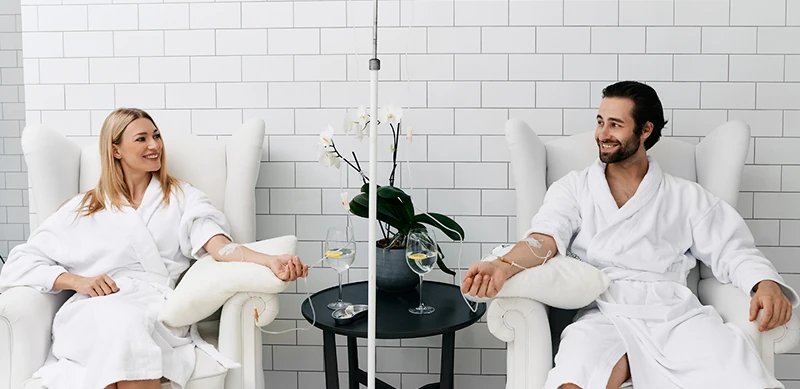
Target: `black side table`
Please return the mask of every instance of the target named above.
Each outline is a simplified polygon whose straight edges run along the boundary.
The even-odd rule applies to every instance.
[[[457,286],[438,282],[425,281],[423,289],[423,303],[435,307],[435,312],[427,315],[415,315],[408,312],[408,308],[417,306],[419,302],[419,291],[402,294],[385,293],[380,290],[376,291],[377,307],[376,338],[385,339],[399,339],[425,337],[442,334],[442,355],[440,377],[440,382],[426,385],[422,389],[453,389],[454,365],[455,332],[476,322],[485,314],[486,308],[485,304],[479,304],[477,312],[473,313],[467,307]],[[348,325],[336,325],[326,304],[338,299],[338,286],[319,291],[310,297],[317,315],[315,326],[323,330],[324,367],[327,389],[339,389],[338,374],[335,339],[336,334],[347,336],[349,389],[359,389],[359,384],[367,385],[367,373],[358,367],[357,338],[367,338],[367,318],[360,319]],[[358,282],[343,285],[343,300],[356,304],[367,304],[367,282]],[[306,300],[302,305],[302,314],[309,323],[313,320],[310,303]],[[394,389],[393,387],[376,378],[376,388],[381,389]]]

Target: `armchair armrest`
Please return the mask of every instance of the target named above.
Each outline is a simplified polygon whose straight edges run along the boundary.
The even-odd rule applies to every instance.
[[[266,326],[274,320],[278,313],[279,304],[277,294],[251,293],[237,293],[224,303],[220,320],[218,349],[224,355],[243,366],[239,369],[229,370],[226,379],[225,388],[264,389],[264,383],[262,353],[262,334],[258,327]],[[254,309],[259,312],[257,322]]]
[[[552,350],[550,329],[546,306],[536,301],[525,298],[515,297],[513,298],[497,298],[492,301],[489,307],[487,317],[489,330],[497,338],[507,343],[507,389],[539,389],[543,387],[549,371],[552,367]]]
[[[702,304],[711,305],[717,310],[724,321],[735,325],[741,329],[750,336],[761,355],[762,360],[769,371],[774,372],[774,355],[787,352],[800,343],[800,321],[795,314],[787,324],[766,332],[759,332],[757,323],[761,317],[761,311],[756,322],[749,322],[749,313],[750,301],[749,297],[737,288],[730,284],[723,284],[713,278],[708,278],[700,281],[698,287],[698,296]]]
[[[0,295],[0,389],[17,389],[22,387],[23,382],[30,378],[34,372],[43,365],[51,347],[51,329],[54,317],[57,311],[70,295],[70,293],[47,294],[28,287],[13,287]]]

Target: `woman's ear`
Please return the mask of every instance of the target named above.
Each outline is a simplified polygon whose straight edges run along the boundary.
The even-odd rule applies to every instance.
[[[119,151],[115,145],[112,145],[112,154],[114,158],[119,159],[121,158],[120,152]]]

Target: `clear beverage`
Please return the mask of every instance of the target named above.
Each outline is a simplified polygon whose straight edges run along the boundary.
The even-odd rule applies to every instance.
[[[407,255],[407,263],[410,269],[419,275],[424,275],[431,271],[433,267],[436,262],[437,255],[433,252],[419,252],[415,253],[411,253]]]
[[[326,259],[329,265],[338,272],[341,273],[348,270],[352,265],[354,261],[356,253],[355,249],[344,248],[331,250],[325,252]]]
[[[410,269],[419,275],[420,281],[419,287],[420,299],[419,306],[415,307],[409,308],[409,312],[421,315],[434,313],[435,308],[424,304],[422,300],[423,276],[432,270],[433,266],[437,260],[438,247],[434,236],[425,228],[410,230],[406,240],[406,262]]]

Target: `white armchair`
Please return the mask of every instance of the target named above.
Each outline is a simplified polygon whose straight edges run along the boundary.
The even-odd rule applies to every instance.
[[[255,241],[255,186],[260,166],[265,129],[263,120],[245,122],[232,137],[220,140],[209,137],[164,133],[170,173],[204,191],[228,219],[234,241],[245,243]],[[278,299],[273,295],[253,293],[238,293],[225,302],[220,316],[197,324],[201,337],[218,348],[223,355],[241,364],[241,368],[226,370],[197,347],[197,365],[185,389],[264,389],[261,333],[255,325],[254,307],[272,317],[260,317],[259,324],[267,325],[278,312]],[[32,124],[24,129],[21,140],[29,175],[30,221],[32,231],[68,198],[94,187],[100,176],[100,162],[97,142],[83,148],[52,129]],[[55,313],[68,297],[69,293],[43,294],[26,287],[17,287],[0,294],[0,389],[41,389],[38,380],[29,380],[34,371],[43,365],[51,344],[51,326]]]
[[[498,339],[507,342],[507,389],[539,389],[543,386],[557,350],[562,330],[572,321],[575,312],[551,308],[533,300],[522,298],[497,298],[490,305],[487,316],[489,329]],[[542,204],[547,187],[570,171],[583,169],[597,159],[597,146],[592,131],[543,143],[529,126],[520,120],[512,119],[506,123],[506,138],[509,146],[516,187],[517,213],[517,231],[527,231],[532,217]],[[739,121],[733,121],[720,126],[696,146],[679,140],[662,138],[649,152],[667,173],[696,182],[732,205],[736,206],[741,175],[750,142],[750,130],[748,125]],[[733,323],[749,334],[761,352],[763,362],[770,371],[774,372],[774,355],[787,352],[800,342],[800,321],[795,315],[787,325],[759,334],[756,324],[749,322],[749,297],[730,284],[723,285],[715,279],[708,268],[700,264],[689,275],[688,284],[703,304],[714,306],[726,322]]]

